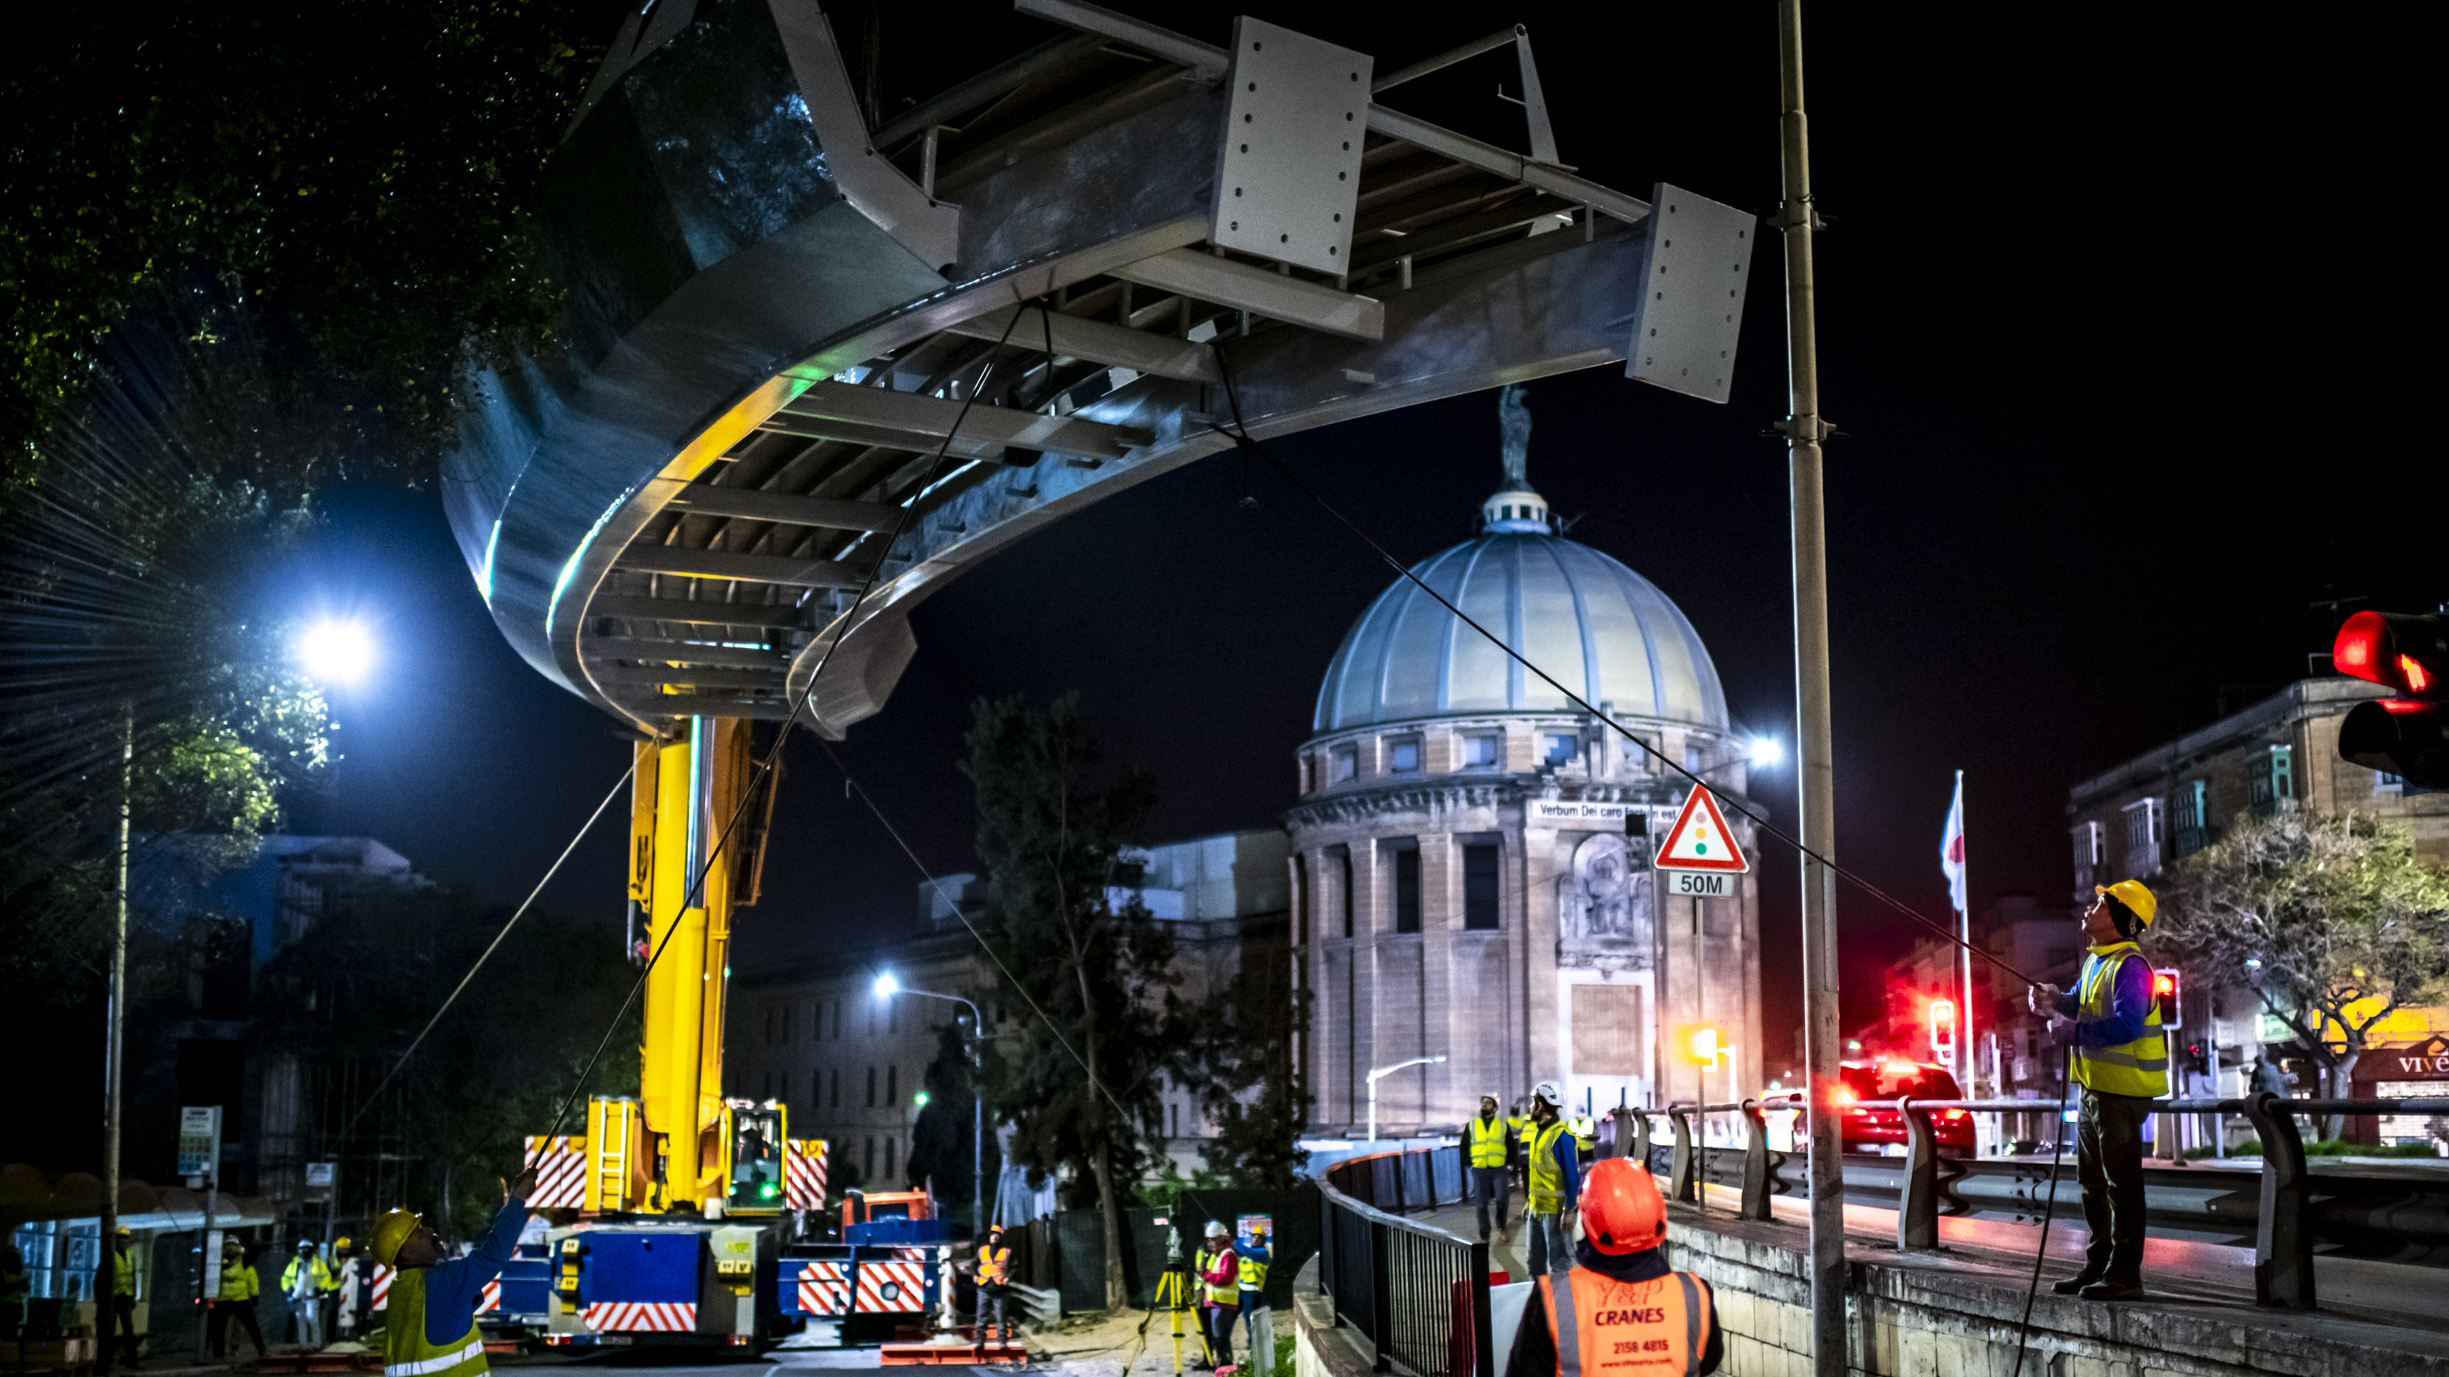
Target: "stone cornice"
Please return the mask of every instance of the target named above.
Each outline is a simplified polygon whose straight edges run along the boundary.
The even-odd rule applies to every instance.
[[[1451,774],[1352,789],[1303,802],[1282,815],[1286,828],[1296,830],[1324,825],[1357,823],[1400,813],[1426,813],[1433,816],[1473,808],[1512,809],[1511,822],[1519,826],[1520,806],[1526,799],[1547,796],[1547,781],[1537,775],[1475,776]],[[1671,808],[1682,800],[1674,780],[1586,782],[1558,789],[1555,796],[1563,800],[1630,803]]]

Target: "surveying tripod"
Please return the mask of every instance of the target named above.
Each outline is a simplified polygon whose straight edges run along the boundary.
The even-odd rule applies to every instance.
[[[1177,1262],[1168,1266],[1160,1278],[1152,1310],[1169,1315],[1173,1350],[1173,1372],[1179,1377],[1183,1374],[1183,1335],[1184,1315],[1194,1313],[1196,1295],[1187,1269]],[[1198,1338],[1209,1368],[1213,1369],[1217,1364],[1204,1324],[1194,1321]]]

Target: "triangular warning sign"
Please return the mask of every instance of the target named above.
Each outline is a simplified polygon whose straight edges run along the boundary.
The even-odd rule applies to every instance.
[[[1661,869],[1740,873],[1749,871],[1748,862],[1706,788],[1696,784],[1655,856],[1654,867]]]

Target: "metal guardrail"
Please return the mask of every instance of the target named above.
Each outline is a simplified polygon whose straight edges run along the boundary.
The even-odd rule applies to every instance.
[[[2254,1125],[2264,1150],[2254,1225],[2256,1303],[2266,1306],[2309,1310],[2317,1307],[2312,1252],[2316,1240],[2315,1181],[2308,1169],[2295,1118],[2300,1115],[2449,1114],[2449,1099],[2348,1100],[2296,1099],[2265,1093],[2242,1099],[2176,1099],[2156,1101],[2154,1113],[2242,1114]],[[1769,1149],[1766,1114],[1808,1108],[1797,1096],[1709,1105],[1672,1105],[1657,1111],[1620,1108],[1614,1111],[1616,1152],[1656,1166],[1649,1119],[1662,1114],[1672,1126],[1668,1194],[1679,1201],[1702,1203],[1701,1183],[1712,1177],[1708,1146],[1695,1140],[1692,1120],[1714,1114],[1739,1113],[1745,1124],[1739,1219],[1769,1220],[1773,1195],[1799,1192],[1805,1182],[1788,1172],[1788,1154]],[[1898,1248],[1905,1250],[1937,1248],[1939,1215],[1968,1213],[1971,1207],[1952,1188],[1966,1176],[2026,1173],[2033,1164],[1942,1159],[1930,1115],[1935,1112],[2055,1113],[2054,1105],[2036,1100],[1904,1100],[1854,1102],[1849,1108],[1898,1113],[1906,1129],[1905,1153],[1898,1207]],[[2356,1218],[2342,1221],[2350,1227],[2396,1229],[2448,1220]]]
[[[1427,1377],[1495,1377],[1490,1321],[1488,1244],[1399,1217],[1399,1211],[1460,1203],[1465,1198],[1461,1148],[1447,1147],[1348,1158],[1321,1172],[1320,1281],[1339,1323],[1351,1325],[1371,1339],[1378,1371],[1401,1369]]]

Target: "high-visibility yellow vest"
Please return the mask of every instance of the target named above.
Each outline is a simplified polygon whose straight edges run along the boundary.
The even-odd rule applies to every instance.
[[[254,1299],[259,1293],[259,1282],[254,1268],[241,1262],[224,1263],[221,1273],[217,1299],[224,1301],[241,1301]]]
[[[1239,1285],[1242,1290],[1263,1291],[1267,1280],[1269,1264],[1247,1252],[1238,1252]]]
[[[1475,1116],[1466,1123],[1468,1165],[1474,1168],[1501,1168],[1506,1162],[1506,1140],[1511,1126],[1503,1119],[1485,1119]]]
[[[1221,1284],[1209,1281],[1208,1276],[1218,1270],[1229,1254],[1229,1250],[1210,1250],[1203,1247],[1199,1255],[1198,1264],[1208,1303],[1219,1306],[1239,1306],[1238,1268],[1232,1278]]]
[[[2073,1080],[2098,1092],[2146,1098],[2160,1098],[2169,1094],[2167,1041],[2157,998],[2148,1000],[2144,1034],[2129,1043],[2111,1047],[2075,1047]],[[2077,989],[2077,1019],[2082,1024],[2110,1017],[2118,971],[2126,961],[2144,961],[2137,944],[2128,941],[2090,949]]]
[[[120,1252],[115,1250],[115,1295],[134,1298],[137,1285],[135,1262],[132,1251]]]
[[[437,1348],[426,1340],[424,1268],[400,1268],[394,1274],[388,1294],[388,1316],[385,1326],[385,1377],[478,1377],[489,1372],[482,1336],[472,1317],[465,1336]]]
[[[1594,1119],[1587,1115],[1575,1115],[1568,1123],[1568,1127],[1575,1137],[1580,1148],[1590,1150],[1595,1148],[1596,1136],[1596,1124]]]
[[[1537,1129],[1530,1141],[1528,1172],[1528,1211],[1537,1214],[1555,1214],[1563,1210],[1564,1188],[1562,1174],[1553,1154],[1554,1144],[1567,1133],[1563,1121],[1555,1121]]]

